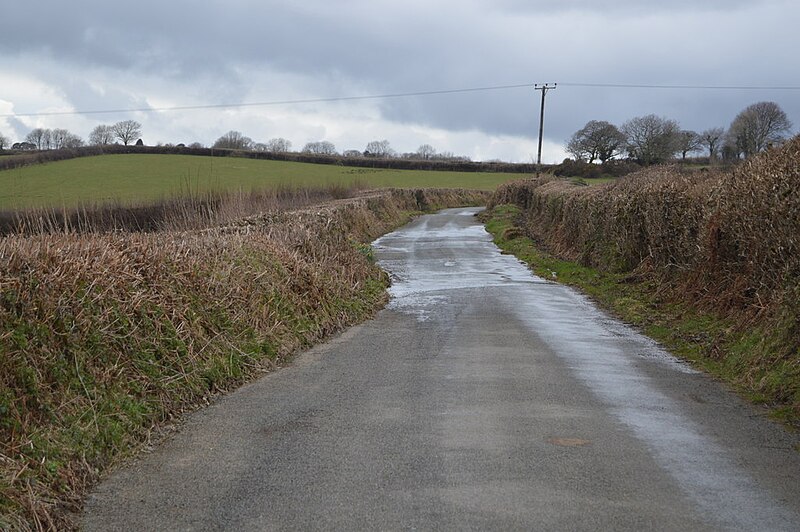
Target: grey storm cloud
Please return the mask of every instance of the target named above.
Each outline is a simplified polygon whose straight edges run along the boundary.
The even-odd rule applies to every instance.
[[[496,2],[440,2],[400,4],[393,2],[240,2],[141,1],[124,4],[90,0],[73,3],[54,2],[18,3],[0,21],[0,48],[5,52],[42,52],[54,57],[117,68],[141,68],[189,78],[199,70],[219,68],[230,62],[269,64],[288,69],[338,69],[353,75],[407,71],[447,72],[447,66],[481,59],[480,54],[494,48],[485,39],[502,37],[504,28],[491,26],[495,17],[499,26],[516,16],[533,18],[527,30],[533,38],[543,30],[535,24],[535,16],[577,10],[616,17],[620,13],[696,10],[698,3],[690,0],[640,1],[598,1],[578,0],[554,2],[503,0]],[[726,1],[704,1],[701,8],[731,12],[744,5],[752,6],[760,2]],[[489,54],[485,59],[496,59],[500,54]],[[568,31],[561,38],[575,38]]]
[[[495,4],[504,8],[518,11],[538,13],[573,11],[577,10],[619,14],[624,13],[633,13],[684,10],[682,11],[708,11],[729,10],[752,4],[751,0],[705,0],[701,2],[694,0],[584,0],[561,0],[557,2],[545,0],[498,0]],[[768,0],[755,3],[770,4]]]
[[[146,95],[92,92],[88,80],[69,80],[68,70],[139,73],[163,79],[165,83],[189,86],[208,103],[232,103],[255,93],[264,99],[290,99],[292,90],[270,86],[270,73],[291,75],[305,80],[297,90],[304,97],[328,97],[541,82],[719,85],[800,85],[794,57],[798,42],[793,26],[800,14],[797,2],[786,0],[659,0],[566,0],[422,1],[392,2],[359,0],[290,2],[222,1],[139,1],[124,4],[92,0],[71,3],[57,2],[17,3],[0,18],[0,51],[2,55],[30,58],[33,70],[38,56],[63,66],[61,73],[49,75],[76,108],[140,106]],[[636,115],[655,113],[676,118],[688,128],[726,126],[739,110],[753,101],[775,99],[800,123],[798,92],[762,91],[731,93],[574,87],[562,86],[550,96],[548,107],[549,133],[561,140],[592,118],[619,122]],[[539,96],[528,88],[504,91],[382,100],[381,114],[390,121],[459,130],[474,129],[493,134],[534,135]]]

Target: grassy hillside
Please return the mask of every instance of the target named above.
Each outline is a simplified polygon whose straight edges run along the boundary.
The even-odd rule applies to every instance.
[[[75,207],[79,205],[118,202],[126,204],[151,202],[173,196],[212,191],[251,190],[282,186],[303,187],[317,187],[335,184],[348,185],[359,182],[369,187],[381,188],[386,187],[414,188],[429,187],[491,190],[501,183],[520,177],[513,174],[357,168],[329,165],[238,158],[155,154],[121,154],[87,157],[0,171],[0,211],[41,207]]]

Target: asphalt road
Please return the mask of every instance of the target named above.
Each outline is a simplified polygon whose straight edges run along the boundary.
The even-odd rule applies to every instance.
[[[715,381],[677,362],[653,343],[596,310],[587,300],[566,287],[534,277],[512,257],[501,255],[468,209],[424,217],[376,242],[376,256],[394,277],[393,302],[372,321],[298,357],[290,366],[257,381],[191,417],[176,437],[101,484],[89,500],[84,523],[86,530],[456,529],[595,530],[800,530],[800,453],[793,449],[800,439],[765,419],[761,411],[747,405]]]

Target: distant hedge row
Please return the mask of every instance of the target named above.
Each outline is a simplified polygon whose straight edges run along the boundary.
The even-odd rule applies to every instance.
[[[151,147],[143,146],[108,145],[68,149],[31,152],[19,152],[0,158],[0,171],[31,165],[83,157],[110,154],[171,154],[224,157],[239,157],[252,159],[286,161],[336,165],[355,167],[418,170],[473,172],[515,173],[530,174],[536,172],[536,165],[530,164],[456,161],[421,160],[361,157],[348,157],[288,152],[284,153],[170,146]]]

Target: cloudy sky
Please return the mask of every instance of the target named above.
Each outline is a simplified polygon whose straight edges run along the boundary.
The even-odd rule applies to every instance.
[[[800,87],[800,65],[798,61],[800,4],[797,0],[408,0],[309,0],[290,2],[243,0],[138,0],[129,2],[41,0],[37,2],[8,2],[0,18],[0,133],[17,142],[33,127],[65,128],[85,138],[94,126],[130,118],[142,122],[145,144],[200,142],[207,145],[229,130],[238,130],[258,141],[285,136],[299,149],[308,141],[329,140],[339,149],[363,149],[370,140],[388,139],[396,151],[414,151],[424,143],[478,160],[498,159],[528,162],[535,157],[538,130],[539,94],[529,87],[487,91],[363,100],[149,112],[125,110],[317,99],[557,82],[560,87],[547,95],[544,162],[561,161],[565,140],[590,119],[607,120],[618,125],[630,118],[652,113],[678,120],[683,128],[697,130],[727,125],[743,107],[759,101],[776,101],[799,130],[800,124],[800,89],[727,90],[599,87],[584,84],[638,85]],[[111,113],[45,115],[51,113],[106,110]]]

